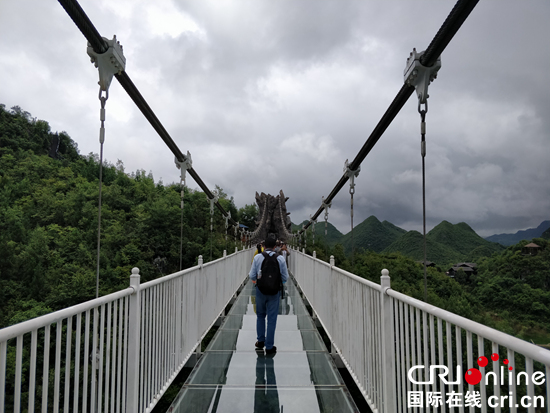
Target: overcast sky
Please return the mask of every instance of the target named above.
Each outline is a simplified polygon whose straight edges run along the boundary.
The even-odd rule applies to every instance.
[[[210,1],[80,0],[80,4],[102,36],[112,38],[114,34],[124,47],[128,74],[184,154],[190,150],[195,170],[212,190],[217,184],[234,199],[238,207],[254,203],[255,191],[276,194],[283,188],[292,220],[297,224],[314,213],[342,176],[345,159],[352,161],[403,84],[403,69],[411,49],[425,50],[455,3],[448,1]],[[467,222],[481,237],[533,227],[550,218],[550,1],[483,0],[475,9],[442,55],[442,69],[430,87],[427,120],[426,194],[428,230],[443,220],[453,223]],[[17,104],[35,117],[48,121],[53,131],[65,131],[78,143],[80,154],[99,153],[99,125],[98,74],[86,52],[86,40],[57,1],[51,0],[0,0],[0,102],[9,108]],[[362,164],[356,183],[354,223],[373,215],[408,230],[422,229],[420,130],[415,93]],[[105,158],[112,163],[122,160],[128,173],[141,168],[166,184],[180,180],[172,154],[114,78],[107,103]],[[348,184],[334,200],[328,220],[344,233],[350,232]],[[199,187],[188,177],[190,187]]]

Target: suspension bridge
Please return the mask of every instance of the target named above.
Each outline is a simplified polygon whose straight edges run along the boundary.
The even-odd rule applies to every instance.
[[[292,276],[282,300],[276,338],[279,351],[273,358],[254,351],[255,293],[247,277],[253,253],[250,244],[266,226],[265,208],[261,210],[260,225],[254,232],[244,232],[219,203],[215,192],[209,190],[193,167],[190,154],[179,149],[124,70],[125,60],[119,42],[101,37],[76,0],[58,0],[88,41],[88,52],[100,71],[101,130],[100,143],[104,141],[105,104],[111,79],[116,78],[173,153],[184,184],[187,172],[210,199],[212,215],[215,207],[226,219],[226,230],[240,231],[246,242],[242,249],[205,264],[199,256],[198,265],[142,284],[138,267],[131,270],[129,288],[0,330],[0,412],[151,412],[186,364],[196,366],[169,409],[174,412],[359,412],[336,367],[345,367],[372,412],[471,411],[548,412],[550,352],[539,347],[395,291],[388,271],[381,268],[380,285],[338,268],[333,259],[327,263],[305,253],[303,235],[324,211],[326,218],[333,199],[349,180],[353,223],[354,180],[363,161],[411,95],[417,91],[421,121],[422,161],[425,154],[425,118],[427,110],[427,89],[440,67],[440,55],[478,2],[459,0],[425,51],[411,53],[405,68],[404,84],[355,158],[347,164],[344,173],[306,225],[296,233],[285,233],[293,245],[288,267]],[[220,327],[204,353],[200,344],[214,325]],[[319,333],[318,326],[326,333],[327,347]],[[98,227],[98,258],[101,232]],[[278,216],[286,219],[286,208]]]

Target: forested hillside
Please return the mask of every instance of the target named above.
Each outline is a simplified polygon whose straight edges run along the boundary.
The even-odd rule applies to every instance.
[[[33,118],[17,106],[9,110],[0,104],[0,252],[0,328],[29,318],[95,298],[98,213],[98,199],[99,165],[97,155],[80,156],[76,143],[65,133],[53,134],[47,122]],[[143,282],[180,269],[180,184],[165,185],[154,181],[152,174],[140,170],[130,173],[124,170],[123,162],[119,160],[115,165],[107,163],[103,171],[102,223],[99,295],[128,287],[131,268],[138,266]],[[208,261],[211,247],[209,202],[203,192],[185,188],[183,239],[183,269],[193,265],[201,253]],[[225,223],[220,214],[215,213],[212,252],[214,258],[220,257],[225,249],[233,250],[235,244],[225,241]],[[257,213],[254,204],[238,210],[231,199],[221,191],[220,204],[238,220],[253,225],[253,218]],[[50,158],[48,154],[55,136],[59,137],[58,159]]]
[[[387,247],[404,235],[407,231],[392,224],[387,221],[381,222],[374,216],[370,216],[365,220],[353,229],[353,245],[356,250],[362,249],[377,252],[381,252]],[[352,236],[351,231],[344,235],[341,241],[347,253],[352,251]]]
[[[476,234],[474,230],[465,223],[459,223],[454,225],[446,221],[443,221],[426,234],[427,244],[427,260],[435,263],[442,268],[458,262],[475,262],[484,257],[489,257],[496,253],[501,252],[506,248],[500,245],[486,240]],[[400,252],[418,261],[423,261],[423,245],[422,234],[415,231],[411,231],[384,250],[384,252]]]
[[[316,239],[322,239],[331,246],[341,241],[343,234],[333,225],[329,222],[327,222],[327,235],[325,238],[325,223],[326,222],[319,220],[315,227],[315,235]],[[300,225],[292,224],[292,231],[295,232],[301,230],[302,226],[309,222],[306,220],[299,224]],[[308,231],[312,231],[312,227],[309,228]]]

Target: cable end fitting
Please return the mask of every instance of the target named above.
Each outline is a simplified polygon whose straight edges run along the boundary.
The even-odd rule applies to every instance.
[[[437,78],[437,73],[441,67],[441,57],[438,57],[433,66],[427,67],[421,64],[420,59],[425,51],[419,52],[414,48],[407,60],[406,66],[404,72],[404,80],[405,84],[415,87],[419,100],[419,104],[427,104],[428,94],[428,86],[433,80]]]
[[[351,169],[348,160],[346,159],[343,171],[344,171],[344,175],[349,178],[350,182],[350,193],[352,193],[353,195],[355,184],[353,179],[359,175],[361,169],[360,165],[354,170]]]
[[[191,155],[189,151],[187,151],[187,155],[184,155],[184,159],[181,161],[176,157],[174,158],[175,164],[178,169],[180,169],[181,177],[182,180],[185,180],[187,170],[192,169],[192,160]]]
[[[108,48],[106,52],[99,54],[94,51],[90,43],[88,41],[87,53],[90,57],[91,61],[99,71],[99,80],[100,90],[104,91],[108,91],[113,76],[120,73],[125,70],[125,66],[126,60],[123,54],[123,47],[117,40],[115,34],[112,40],[103,37],[108,46]]]

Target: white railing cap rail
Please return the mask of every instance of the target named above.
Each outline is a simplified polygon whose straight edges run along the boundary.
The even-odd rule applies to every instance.
[[[130,295],[134,293],[134,288],[128,287],[126,289],[107,295],[48,314],[17,324],[1,329],[0,330],[0,342],[4,342],[8,340],[33,331],[46,326],[75,315],[89,310]]]
[[[401,293],[390,288],[386,290],[387,295],[428,313],[462,328],[491,341],[504,346],[518,353],[520,353],[532,359],[550,366],[550,351],[541,347],[476,322],[424,302]]]

